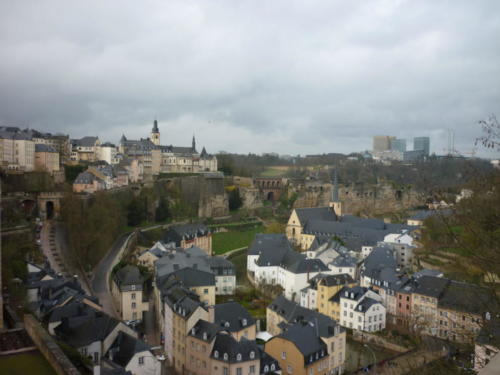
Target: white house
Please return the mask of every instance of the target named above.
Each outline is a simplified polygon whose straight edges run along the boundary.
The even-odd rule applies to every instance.
[[[341,317],[340,324],[346,327],[362,331],[374,332],[384,329],[386,325],[386,310],[381,301],[381,297],[372,290],[357,286],[350,288],[343,288],[340,293],[340,309]]]
[[[133,374],[142,374],[161,375],[161,363],[155,356],[148,345],[132,336],[122,332],[120,332],[109,349],[106,355],[112,362],[120,366]]]
[[[286,237],[280,234],[257,234],[254,241],[248,250],[247,261],[247,271],[256,284],[280,285],[284,290],[284,295],[289,299],[300,302],[301,296],[301,290],[308,286],[308,281],[321,272],[325,273],[329,271],[325,264],[319,259],[309,259],[303,254],[299,253],[294,250]]]

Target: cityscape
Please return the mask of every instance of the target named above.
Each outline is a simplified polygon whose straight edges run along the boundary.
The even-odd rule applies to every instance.
[[[498,119],[500,58],[487,42],[500,30],[497,4],[376,2],[369,6],[334,2],[255,4],[184,2],[123,2],[119,8],[92,1],[85,6],[52,3],[0,5],[5,52],[0,67],[0,195],[0,374],[137,375],[207,375],[500,374],[500,123]],[[11,20],[13,14],[23,15],[23,28]],[[443,23],[439,13],[449,14],[449,21]],[[489,59],[475,61],[474,52]]]

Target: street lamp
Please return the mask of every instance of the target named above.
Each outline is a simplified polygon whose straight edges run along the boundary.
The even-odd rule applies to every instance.
[[[373,357],[373,366],[374,374],[376,374],[376,357],[373,351],[368,345],[369,344],[363,344],[363,346],[367,348],[369,350]]]

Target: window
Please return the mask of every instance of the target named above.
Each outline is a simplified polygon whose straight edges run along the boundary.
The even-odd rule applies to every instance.
[[[229,375],[229,369],[227,367],[223,367],[223,375]]]
[[[214,358],[218,358],[219,356],[219,355],[218,351],[214,351]]]
[[[224,353],[223,358],[226,362],[228,359],[228,354],[226,353]]]
[[[287,367],[287,371],[289,374],[293,374],[292,373],[293,370],[291,365],[288,365]]]
[[[139,365],[143,365],[144,363],[144,357],[142,356],[138,358],[138,363]]]
[[[251,365],[250,368],[249,372],[250,374],[254,374],[255,372],[255,365]]]
[[[242,375],[242,368],[237,368],[236,371],[236,375]]]
[[[241,361],[242,360],[242,356],[239,352],[237,355],[237,359],[236,357],[237,361]]]
[[[250,357],[250,359],[254,359],[255,357],[255,352],[253,351],[251,351],[249,355]]]
[[[331,345],[331,352],[334,352],[335,350],[335,342],[332,342]]]
[[[136,299],[136,293],[132,293],[131,295],[131,299],[134,300]]]
[[[314,369],[312,368],[310,368],[309,373],[309,375],[313,375],[314,371]]]
[[[136,307],[136,303],[134,302],[132,302],[132,309],[135,309]]]
[[[282,352],[281,358],[284,359],[286,359],[286,352]]]
[[[208,289],[204,289],[204,294],[208,294]]]

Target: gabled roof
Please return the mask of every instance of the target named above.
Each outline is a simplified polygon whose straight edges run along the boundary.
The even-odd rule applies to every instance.
[[[414,293],[428,296],[438,298],[442,293],[446,287],[450,280],[448,279],[436,277],[428,276],[422,276],[416,280],[416,286],[414,290]]]
[[[200,319],[193,327],[189,332],[189,336],[191,336],[207,342],[211,342],[215,338],[217,333],[224,329],[217,324],[213,323]]]
[[[48,145],[44,144],[35,144],[35,152],[44,152],[53,153],[57,153],[57,151],[52,147]]]
[[[330,221],[332,222],[337,221],[337,216],[330,207],[316,207],[312,208],[300,208],[294,209],[303,227],[305,225],[311,220],[317,220]]]
[[[98,137],[90,136],[86,136],[80,139],[73,139],[71,140],[71,144],[74,146],[91,147],[95,146],[95,144],[98,139]]]
[[[115,340],[108,351],[107,356],[114,362],[123,367],[126,367],[134,356],[135,354],[147,351],[150,351],[150,347],[142,341],[124,332],[120,331],[117,336]]]
[[[248,340],[243,337],[239,342],[230,334],[219,332],[216,336],[212,351],[210,357],[216,360],[231,363],[250,361],[257,360],[259,359],[260,352],[255,340]],[[238,360],[238,355],[241,355],[241,360]],[[227,360],[224,358],[227,353]]]
[[[202,224],[185,224],[183,225],[178,225],[170,227],[165,234],[162,241],[166,243],[171,242],[175,242],[177,246],[180,246],[182,240],[188,240],[203,236],[210,234],[210,230],[206,225]]]
[[[294,343],[294,344],[304,357],[304,363],[306,364],[313,363],[323,358],[328,355],[327,347],[316,331],[315,327],[307,323],[296,323],[287,327],[278,337]]]
[[[88,171],[83,171],[85,172],[81,172],[77,177],[74,182],[74,184],[87,184],[85,185],[91,184],[95,181],[102,181],[103,180],[97,177],[92,173],[91,173]]]
[[[125,286],[138,285],[142,286],[144,279],[141,274],[139,268],[133,265],[127,265],[116,272],[115,277],[116,284],[120,286]]]
[[[104,340],[113,330],[119,323],[119,321],[107,315],[106,315],[100,313],[95,316],[88,316],[69,318],[63,319],[61,324],[57,327],[55,329],[56,334],[68,344],[76,348],[80,348],[88,345],[94,342]]]
[[[320,283],[321,285],[330,286],[334,286],[346,284],[350,284],[355,282],[353,278],[348,274],[327,275],[319,274],[312,279],[315,279],[317,283]]]
[[[491,291],[472,284],[452,280],[451,279],[438,300],[438,307],[466,313],[482,315],[487,312],[498,311],[498,304],[497,306],[495,296],[491,294]]]
[[[236,301],[226,302],[227,303],[218,304],[214,306],[214,323],[220,327],[230,332],[237,332],[247,328],[255,324],[255,320],[246,309],[237,302]]]
[[[175,271],[168,275],[168,279],[175,279],[181,281],[184,286],[189,287],[211,286],[215,286],[215,277],[212,273],[199,270],[188,267]]]

